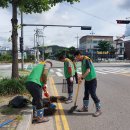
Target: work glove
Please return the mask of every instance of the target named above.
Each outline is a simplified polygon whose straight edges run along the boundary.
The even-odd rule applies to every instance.
[[[70,77],[70,82],[73,82],[73,77]]]
[[[43,89],[44,93],[44,96],[48,98],[50,97],[48,92],[47,89],[47,84],[45,84],[42,89]]]

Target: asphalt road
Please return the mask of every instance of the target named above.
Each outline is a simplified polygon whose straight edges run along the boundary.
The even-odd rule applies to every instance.
[[[92,115],[95,111],[95,107],[93,102],[91,99],[89,107],[89,112],[85,113],[81,113],[75,112],[72,115],[68,114],[68,110],[73,106],[73,103],[69,104],[61,104],[63,107],[64,113],[60,113],[61,117],[65,115],[67,121],[64,122],[63,120],[61,121],[63,126],[66,127],[65,130],[67,129],[72,130],[129,130],[130,128],[130,122],[129,124],[130,116],[130,96],[129,98],[130,92],[130,64],[118,63],[109,63],[111,64],[105,63],[96,63],[95,66],[97,73],[98,86],[97,90],[97,94],[101,101],[102,108],[103,114],[99,117],[93,117]],[[55,67],[51,70],[51,74],[50,74],[53,78],[59,95],[62,95],[67,96],[67,94],[63,94],[62,91],[62,85],[63,79],[64,77],[62,76],[63,72],[63,63],[55,62],[53,62],[54,66]],[[80,90],[77,103],[79,107],[79,109],[82,105],[82,101],[84,90],[84,85],[82,84],[80,88]],[[74,84],[74,90],[76,90],[77,86],[78,85]]]
[[[97,73],[97,79],[98,81],[97,94],[101,101],[102,109],[103,114],[101,116],[97,117],[93,117],[92,115],[95,111],[95,107],[93,101],[91,100],[90,99],[89,112],[83,113],[74,112],[73,114],[68,114],[68,110],[73,106],[73,103],[70,104],[58,103],[57,108],[58,106],[58,113],[53,117],[51,117],[51,122],[53,125],[51,124],[51,127],[56,130],[129,130],[130,128],[130,122],[129,124],[130,116],[130,80],[130,63],[96,63],[95,65],[94,63]],[[53,67],[50,72],[49,79],[49,88],[52,93],[55,94],[67,96],[67,94],[66,93],[62,93],[62,85],[64,76],[63,75],[63,63],[59,62],[53,61]],[[79,108],[82,106],[82,101],[84,90],[84,86],[82,82],[79,93],[77,104]],[[6,68],[4,65],[4,67],[0,65],[0,73],[8,70],[9,72],[11,67],[7,65]],[[74,84],[74,92],[76,89],[78,84]],[[50,124],[48,124],[46,129],[50,130],[49,129]],[[81,70],[79,68],[78,71],[80,73]],[[46,125],[42,125],[44,126],[40,128],[42,128]],[[39,130],[43,130],[41,129],[39,128]]]

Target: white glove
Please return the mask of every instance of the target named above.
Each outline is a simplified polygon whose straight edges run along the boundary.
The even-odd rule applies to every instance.
[[[73,77],[70,77],[70,82],[73,82]]]

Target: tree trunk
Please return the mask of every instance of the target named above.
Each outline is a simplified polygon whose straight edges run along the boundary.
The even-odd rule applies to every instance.
[[[12,26],[12,58],[13,56],[12,63],[12,78],[18,78],[19,77],[18,70],[18,53],[17,40],[18,36],[17,29],[17,22],[18,24],[17,15],[17,0],[13,0],[12,3],[12,20],[11,18]]]

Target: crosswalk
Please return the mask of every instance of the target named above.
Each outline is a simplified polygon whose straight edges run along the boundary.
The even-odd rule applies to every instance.
[[[130,68],[128,67],[95,67],[95,69],[98,75],[99,74],[105,75],[110,74],[122,74],[122,75],[126,74],[130,76]],[[63,69],[59,68],[55,69],[52,68],[50,71],[51,74],[54,75],[58,76],[59,77],[63,77],[64,76],[64,72]],[[81,68],[78,68],[77,72],[79,73],[77,74],[81,74]]]

